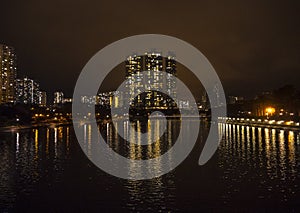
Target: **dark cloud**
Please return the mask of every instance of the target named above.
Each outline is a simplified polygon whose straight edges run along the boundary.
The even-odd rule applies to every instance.
[[[236,94],[251,94],[263,90],[278,87],[284,84],[291,83],[297,86],[300,75],[300,50],[299,36],[300,16],[299,12],[300,6],[299,1],[261,1],[257,0],[247,1],[230,0],[226,1],[178,1],[161,0],[143,1],[132,0],[116,1],[57,0],[47,1],[12,1],[1,2],[1,14],[0,42],[15,46],[18,54],[19,70],[19,75],[27,75],[39,81],[43,88],[50,92],[61,89],[71,96],[77,78],[82,68],[92,55],[110,43],[122,38],[132,35],[146,33],[157,33],[175,36],[191,43],[204,53],[214,66],[220,76],[227,93]],[[179,75],[197,91],[198,83],[186,77],[187,75]],[[116,84],[125,76],[121,73],[119,79],[113,79]],[[107,84],[104,88],[111,90],[112,84]],[[117,72],[125,72],[120,67]],[[184,69],[178,71],[184,72]]]

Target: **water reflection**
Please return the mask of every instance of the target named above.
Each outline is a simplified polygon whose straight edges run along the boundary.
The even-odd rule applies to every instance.
[[[170,121],[167,122],[166,133],[160,138],[162,132],[161,124],[162,124],[160,120],[150,120],[143,122],[138,121],[131,123],[127,121],[116,123],[114,127],[112,124],[106,124],[106,131],[104,135],[106,136],[105,140],[115,151],[120,153],[131,159],[137,160],[155,158],[167,151],[171,148],[177,138],[178,133],[178,129],[180,126],[180,122]],[[161,177],[145,181],[134,181],[130,180],[124,181],[124,187],[128,194],[129,198],[126,203],[127,209],[133,211],[152,210],[165,210],[170,209],[170,206],[174,205],[174,195],[172,195],[172,190],[175,190],[173,174],[168,174],[168,180]],[[128,175],[134,175],[143,172],[143,170],[137,166],[138,164],[133,163],[129,165],[130,167],[130,171]],[[117,133],[119,129],[119,126],[123,127],[125,137],[129,136],[130,141],[134,141],[137,143],[129,143],[120,138]],[[141,132],[148,132],[147,145],[141,145]],[[149,166],[149,169],[161,170],[161,162],[157,159],[153,168]],[[120,151],[120,144],[124,144],[123,149],[128,150],[128,153]],[[169,155],[170,163],[173,157]],[[143,197],[150,197],[148,201]],[[134,128],[128,128],[130,124]],[[148,207],[144,209],[146,205]],[[154,142],[152,141],[158,139]]]
[[[74,210],[86,209],[90,205],[101,211],[114,209],[126,211],[160,211],[197,210],[205,205],[206,209],[229,207],[240,205],[256,205],[263,206],[283,203],[289,205],[296,203],[299,197],[300,136],[298,131],[281,130],[269,128],[257,128],[233,124],[219,124],[219,130],[225,130],[225,135],[219,135],[222,139],[216,154],[205,166],[201,167],[197,165],[200,147],[205,140],[209,126],[209,122],[202,122],[200,134],[194,153],[189,156],[186,161],[175,170],[161,177],[143,181],[136,181],[122,180],[106,174],[92,165],[84,155],[75,138],[73,128],[69,126],[59,126],[52,128],[37,128],[19,131],[0,133],[0,210],[7,211],[19,206],[26,208],[38,205],[42,208],[65,205],[65,209],[69,211],[70,205],[74,206]],[[101,132],[107,143],[113,150],[128,158],[135,159],[144,159],[155,158],[169,150],[177,139],[181,123],[177,120],[167,120],[166,133],[159,137],[162,130],[160,120],[150,120],[146,122],[118,122],[114,125],[109,122],[100,126]],[[84,134],[84,147],[89,155],[93,155],[92,130],[91,125],[83,125],[82,130]],[[121,138],[116,132],[123,131],[126,137],[135,140],[137,144],[129,143]],[[148,132],[148,145],[141,145],[141,132]],[[142,172],[134,163],[130,165],[130,174]],[[162,164],[157,160],[154,169],[161,170]],[[169,162],[172,162],[174,156],[168,155]],[[211,193],[204,191],[206,186]],[[189,125],[194,125],[192,120]],[[57,204],[52,204],[53,199]]]
[[[67,156],[64,151],[65,144],[63,139],[65,135],[63,127],[53,128],[44,128],[24,130],[8,133],[0,133],[0,209],[7,210],[14,207],[17,198],[30,195],[36,191],[41,179],[50,176],[56,181],[59,180],[59,176],[62,170],[63,159]],[[51,181],[46,183],[51,184]]]
[[[254,181],[257,185],[253,185],[257,190],[258,193],[257,198],[264,200],[279,198],[279,202],[287,202],[292,197],[298,189],[298,185],[292,182],[296,181],[299,174],[297,170],[297,159],[299,162],[299,153],[296,153],[297,145],[295,135],[299,135],[299,132],[284,130],[279,130],[267,128],[259,128],[240,125],[224,124],[219,124],[226,129],[224,138],[218,150],[219,162],[219,167],[223,169],[224,175],[223,179],[224,183],[231,191],[236,191],[235,195],[230,194],[224,197],[229,203],[237,194],[241,186],[249,188]],[[240,186],[235,182],[237,176],[240,181]],[[234,131],[229,131],[232,127]],[[275,195],[277,193],[281,196]]]

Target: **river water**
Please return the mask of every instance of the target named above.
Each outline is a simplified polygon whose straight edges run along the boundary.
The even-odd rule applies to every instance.
[[[205,166],[198,166],[197,162],[208,133],[209,125],[208,121],[201,121],[198,140],[193,150],[184,162],[171,172],[158,178],[141,181],[124,180],[107,174],[99,169],[90,162],[81,149],[78,143],[72,126],[44,127],[22,130],[14,130],[0,133],[0,210],[5,211],[110,211],[175,211],[190,211],[211,210],[215,211],[234,210],[240,211],[257,210],[298,210],[300,206],[300,136],[298,131],[278,130],[270,128],[256,128],[247,126],[228,124],[219,124],[219,130],[223,129],[225,133],[217,151],[211,160]],[[136,159],[143,159],[154,158],[166,152],[173,144],[177,138],[180,127],[180,120],[169,120],[164,135],[156,142],[147,146],[140,146],[127,143],[119,137],[116,131],[126,131],[128,123],[120,122],[114,127],[111,123],[103,124],[101,128],[101,133],[112,149],[129,158]],[[159,120],[153,123],[144,125],[133,123],[139,131],[147,131],[154,137],[160,133]],[[87,152],[94,147],[89,146],[90,142],[91,128],[88,124],[81,126],[86,135],[85,140]],[[130,138],[137,140],[139,133],[133,132]],[[132,165],[132,172],[140,172]],[[190,120],[190,125],[197,121]]]

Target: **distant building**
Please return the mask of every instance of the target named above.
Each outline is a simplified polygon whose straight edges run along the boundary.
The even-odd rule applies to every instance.
[[[81,96],[81,103],[85,104],[89,104],[98,105],[98,97],[96,96]]]
[[[97,96],[97,103],[95,104],[99,105],[104,106],[109,106],[110,104],[110,92],[102,92],[104,93],[99,93]]]
[[[40,91],[39,100],[39,105],[42,107],[46,107],[47,105],[47,93],[44,91]]]
[[[164,107],[172,107],[176,104],[173,102],[171,97],[176,97],[176,80],[173,75],[176,75],[176,62],[174,56],[169,56],[165,58],[158,52],[151,52],[144,55],[138,56],[137,55],[129,56],[126,61],[126,86],[128,90],[126,95],[126,99],[130,101],[132,106],[138,107],[142,107],[148,109],[152,109]],[[158,72],[154,72],[149,75],[144,76],[143,71],[160,71]],[[167,94],[163,95],[163,94],[156,91],[155,90],[160,90],[167,91]],[[143,96],[138,95],[142,90],[146,91]],[[166,72],[165,78],[162,72]]]
[[[179,103],[179,108],[184,109],[190,109],[190,105],[188,100],[180,100]]]
[[[217,107],[223,106],[221,105],[224,103],[221,103],[220,98],[220,89],[218,85],[216,84],[215,83],[213,90],[213,98],[212,96],[213,102],[210,102],[216,104],[211,106],[212,108]]]
[[[228,97],[229,101],[229,104],[235,104],[244,100],[244,97],[234,96],[230,96]]]
[[[72,103],[72,98],[64,98],[63,101],[64,104],[68,103]]]
[[[209,107],[209,101],[208,96],[206,92],[207,91],[204,91],[201,97],[201,102],[200,100],[201,104],[200,104],[202,107],[202,109],[208,109]]]
[[[41,95],[42,95],[40,91],[39,84],[33,80],[26,77],[22,79],[16,79],[15,84],[15,97],[16,103],[41,105],[40,104],[41,102]]]
[[[123,94],[121,91],[114,91],[110,96],[110,105],[115,108],[119,108],[123,107],[124,103]],[[114,100],[113,98],[114,96]]]
[[[81,96],[81,103],[85,104],[96,105],[107,107],[111,107],[118,108],[123,107],[124,103],[123,92],[119,91],[110,91],[108,92],[103,92],[96,95],[98,96]]]
[[[54,105],[62,105],[63,104],[64,96],[63,92],[55,92],[54,95],[54,103],[53,101]]]
[[[16,59],[17,59],[14,48],[1,44],[0,45],[0,104],[14,103],[15,101],[15,83],[17,68],[17,64]]]
[[[15,82],[15,97],[16,103],[23,103],[24,86],[24,79],[16,79]]]

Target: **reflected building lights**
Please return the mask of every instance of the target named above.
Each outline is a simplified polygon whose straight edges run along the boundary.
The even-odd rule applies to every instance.
[[[38,129],[36,129],[35,132],[35,159],[38,159],[38,147],[39,143],[38,136]]]
[[[245,159],[245,151],[246,153],[245,146],[245,141],[246,143],[245,138],[245,127],[243,126],[241,126],[241,153],[242,159]]]
[[[66,141],[67,153],[69,153],[70,147],[70,129],[68,126],[66,129],[66,135],[67,133],[66,137]]]
[[[248,162],[249,159],[251,150],[251,144],[250,146],[251,140],[250,132],[250,128],[248,125],[246,128],[246,145],[247,143],[246,147],[247,145],[246,152],[246,158]]]
[[[55,159],[57,156],[57,139],[58,141],[57,135],[57,131],[58,131],[56,127],[54,129],[54,147]]]
[[[256,134],[256,128],[254,127],[252,127],[252,150],[254,154],[256,150],[256,137],[255,132]]]
[[[176,131],[172,132],[172,124],[170,120],[168,120],[167,125],[167,134],[168,146],[168,150],[171,149],[173,140],[172,135],[172,134],[176,133],[174,132]],[[173,162],[172,161],[172,155],[169,151],[168,154],[168,158],[169,162]],[[171,163],[169,164],[171,167]]]
[[[91,153],[92,145],[92,129],[91,125],[88,125],[87,129],[88,128],[87,132],[88,130],[87,141],[87,149],[88,157],[93,157],[91,156],[92,152]]]
[[[153,157],[152,154],[152,136],[153,132],[151,126],[152,128],[151,123],[153,121],[148,120],[147,126],[148,130],[148,139],[147,152],[147,156],[148,158],[152,158]]]
[[[139,161],[142,157],[141,142],[141,125],[140,121],[137,121],[137,132],[134,134],[136,134],[137,144],[139,145],[135,145],[136,149],[137,149],[136,152],[136,159],[139,159]]]
[[[50,136],[50,132],[49,128],[47,128],[46,133],[46,153],[48,156],[49,152],[49,144]]]
[[[159,138],[160,134],[160,125],[159,120],[156,120],[155,124],[154,139],[155,140],[154,145],[154,151],[153,149],[154,153],[153,151],[154,156],[153,157],[155,158],[160,156],[161,154],[160,146],[160,142],[161,142]]]
[[[83,133],[84,131],[83,136],[83,143],[84,141],[83,146],[84,151],[86,149],[87,139],[87,128],[86,130],[87,126],[85,123],[83,127]]]
[[[262,137],[263,139],[262,134],[262,130],[259,126],[258,131],[258,148],[259,152],[258,156],[259,158],[260,166],[262,166],[262,151],[263,153],[262,144]]]
[[[292,172],[294,173],[296,172],[295,168],[296,164],[295,153],[295,140],[294,133],[293,131],[289,131],[288,139],[288,143],[289,157],[289,162],[291,165],[293,169]]]
[[[279,142],[279,165],[281,174],[284,179],[286,175],[285,172],[285,166],[286,168],[285,161],[286,154],[285,143],[285,134],[284,130],[282,130],[280,131]]]
[[[118,122],[113,123],[115,124],[114,127],[115,128],[114,133],[115,131],[114,135],[115,137],[114,138],[114,143],[115,141],[114,146],[116,150],[117,151],[118,151],[119,145],[119,137],[118,139],[119,126]]]
[[[19,153],[19,136],[20,136],[18,131],[16,134],[16,153]]]
[[[237,147],[239,157],[240,155],[241,154],[239,150],[240,150],[241,137],[240,136],[240,125],[237,125]]]
[[[267,167],[269,170],[271,166],[270,163],[270,140],[269,129],[267,128],[265,128],[265,151],[267,159]]]

